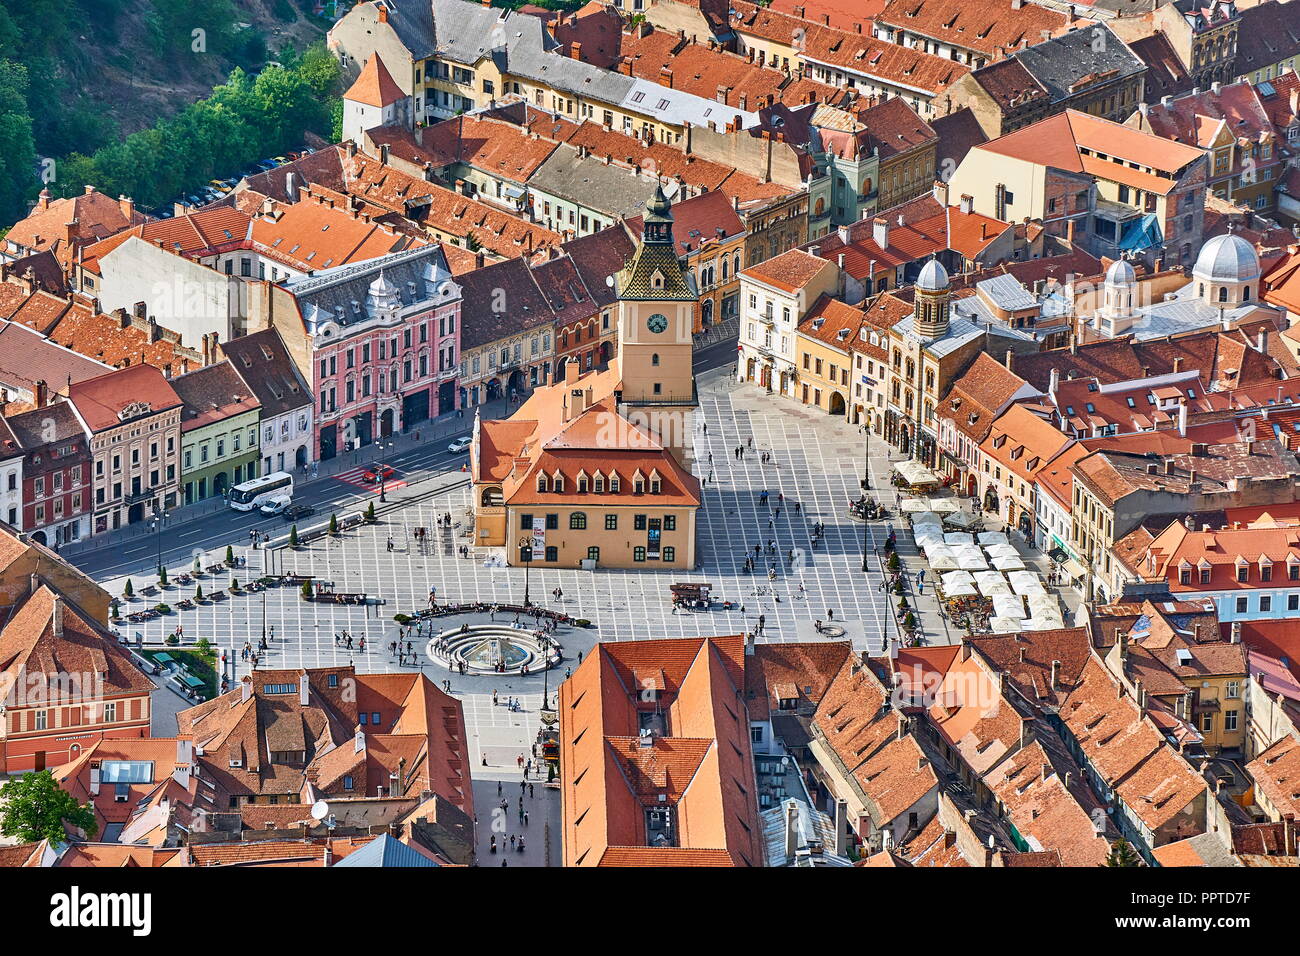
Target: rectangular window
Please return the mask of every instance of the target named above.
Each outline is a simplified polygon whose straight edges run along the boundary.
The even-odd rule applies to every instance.
[[[646,548],[642,546],[638,546],[634,548],[634,562],[641,563],[646,561]]]
[[[662,550],[662,560],[665,562],[675,562],[675,548],[671,546],[665,546]]]
[[[676,515],[665,515],[663,519],[663,527],[664,531],[676,531]]]
[[[618,524],[618,515],[614,513],[605,514],[605,530],[617,530]]]
[[[634,515],[634,530],[645,530],[647,526],[647,516],[644,514]]]

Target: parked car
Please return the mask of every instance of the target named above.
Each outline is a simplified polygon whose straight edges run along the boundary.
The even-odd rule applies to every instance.
[[[385,464],[380,464],[366,469],[363,473],[362,477],[364,481],[371,483],[376,483],[380,481],[386,481],[392,478],[395,473],[394,469]]]
[[[467,452],[471,444],[471,436],[463,436],[451,442],[448,447],[448,451],[454,454],[461,454]]]

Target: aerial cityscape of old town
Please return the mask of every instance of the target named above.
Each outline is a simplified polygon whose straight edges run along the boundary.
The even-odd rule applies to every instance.
[[[1300,865],[1300,0],[1,0],[0,32],[0,866],[33,868],[508,867],[1270,868]],[[103,926],[75,893],[53,925]]]

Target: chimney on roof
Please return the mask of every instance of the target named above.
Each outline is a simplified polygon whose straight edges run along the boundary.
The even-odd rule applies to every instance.
[[[365,750],[366,742],[364,729],[358,724],[355,729],[354,734],[354,753],[360,753]]]
[[[179,737],[176,741],[176,750],[175,761],[172,776],[174,781],[184,789],[188,789],[192,770],[193,750],[193,740]]]
[[[1267,346],[1268,336],[1267,327],[1259,329],[1257,333],[1257,340],[1256,347],[1258,352],[1262,354],[1267,354]]]
[[[673,89],[673,71],[665,66],[660,70],[660,84],[670,89]]]
[[[835,808],[834,821],[836,829],[834,851],[837,856],[844,858],[847,854],[847,832],[848,828],[847,807],[847,800],[837,798]]]
[[[798,805],[796,801],[792,799],[786,804],[785,821],[785,850],[787,862],[792,864],[796,857],[799,846]]]
[[[877,246],[883,249],[887,248],[889,244],[889,238],[890,226],[888,220],[882,217],[877,217],[872,220],[873,228],[872,237]]]
[[[300,706],[305,707],[309,706],[309,699],[310,689],[309,674],[306,669],[301,669],[299,675],[299,702]]]
[[[1004,356],[1004,365],[1008,370],[1012,370],[1015,352],[1011,349],[1006,349]]]
[[[1241,643],[1242,622],[1240,620],[1232,622],[1230,630],[1230,643],[1235,644]]]
[[[56,594],[53,599],[51,615],[51,621],[53,637],[57,640],[63,639],[63,607],[62,598]]]
[[[44,379],[36,380],[34,391],[34,403],[36,408],[44,408],[48,403],[48,385]]]
[[[132,199],[124,195],[119,195],[119,208],[128,225],[132,222],[135,211],[134,203]]]
[[[388,23],[388,12],[387,7],[381,3],[376,5],[377,9],[377,17],[379,23]]]
[[[385,143],[380,145],[380,163],[385,166],[389,164],[390,149],[389,144]]]
[[[896,736],[898,740],[902,740],[907,736],[908,726],[908,718],[901,713],[897,715],[897,725]]]
[[[1051,666],[1051,678],[1050,688],[1054,690],[1059,689],[1060,683],[1061,660],[1053,660]]]
[[[252,684],[251,677],[246,676],[241,682],[241,702],[248,702],[252,696]]]

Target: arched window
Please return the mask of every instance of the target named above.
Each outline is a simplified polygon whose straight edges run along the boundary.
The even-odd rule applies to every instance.
[[[548,480],[546,474],[539,474],[537,478],[537,492],[546,492],[548,489]]]
[[[653,366],[659,366],[660,362],[658,353],[654,353],[651,360]]]
[[[587,526],[586,514],[582,512],[575,512],[570,514],[570,530],[585,530]]]
[[[1218,291],[1218,302],[1226,302],[1228,298],[1228,291],[1226,287],[1220,287]]]
[[[1251,290],[1250,286],[1245,286],[1243,296],[1243,301],[1249,301],[1251,297]]]

